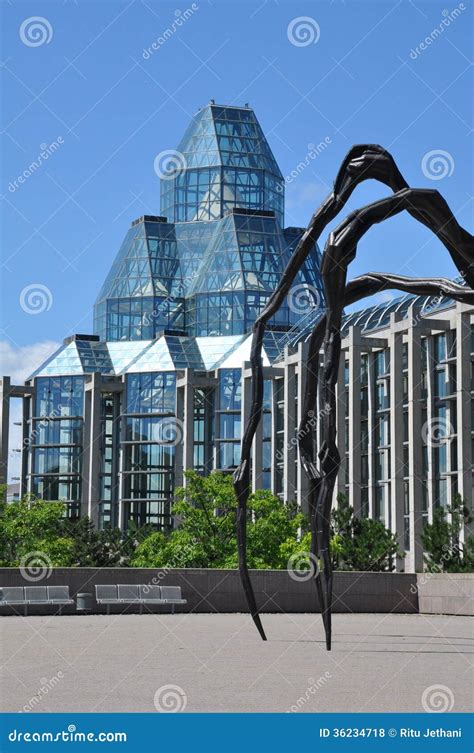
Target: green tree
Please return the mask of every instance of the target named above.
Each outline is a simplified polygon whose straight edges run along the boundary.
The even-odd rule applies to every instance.
[[[298,540],[298,532],[306,523],[304,516],[297,512],[296,505],[282,504],[280,500],[267,490],[258,490],[250,496],[248,501],[247,542],[247,556],[249,567],[259,569],[271,568],[280,569],[286,569],[288,562],[286,550],[291,541],[294,545]],[[237,545],[236,538],[231,556],[226,558],[224,567],[238,567]]]
[[[404,556],[399,550],[395,535],[380,521],[369,518],[359,518],[354,516],[354,512],[345,495],[339,494],[337,499],[338,505],[332,512],[331,533],[331,551],[333,568],[339,570],[388,571],[392,571],[395,567],[395,556]]]
[[[238,565],[236,530],[236,513],[237,505],[231,477],[216,471],[205,477],[189,470],[186,474],[187,486],[177,491],[173,509],[178,525],[170,534],[155,533],[141,543],[133,556],[131,564],[137,567],[179,567],[234,568]],[[287,559],[280,546],[287,540],[296,541],[298,530],[304,519],[293,507],[284,505],[268,491],[258,491],[250,496],[248,504],[247,549],[249,566],[255,568],[286,568]]]
[[[113,528],[97,531],[88,516],[74,521],[65,517],[66,507],[64,503],[39,500],[26,496],[21,500],[6,504],[6,488],[0,488],[0,566],[18,566],[26,556],[36,552],[42,553],[44,561],[53,566],[103,567],[126,566],[139,544],[151,531],[151,527],[137,528],[132,521],[126,532]]]
[[[131,521],[126,532],[116,528],[108,528],[98,531],[88,517],[82,517],[76,520],[63,520],[63,526],[64,534],[74,542],[73,565],[80,567],[108,567],[127,566],[138,545],[151,533],[152,529],[148,526],[140,529]]]
[[[4,566],[18,566],[23,559],[34,552],[42,552],[51,565],[60,566],[73,564],[73,557],[74,545],[71,539],[66,535],[63,528],[65,507],[62,502],[47,502],[40,500],[35,500],[28,497],[6,504],[5,492],[0,503],[0,563]]]
[[[464,525],[473,522],[470,513],[461,496],[458,494],[454,496],[453,503],[445,508],[439,506],[434,510],[432,523],[425,525],[421,538],[424,550],[424,562],[428,572],[472,572],[474,568],[474,535],[467,536],[464,542],[460,542],[460,535]],[[448,519],[447,512],[451,518]]]
[[[398,552],[398,548],[395,536],[379,521],[364,518],[360,519],[354,516],[353,508],[349,506],[348,501],[345,495],[339,494],[337,500],[339,505],[331,511],[331,530],[330,547],[332,566],[336,570],[390,571],[394,569],[394,561]],[[311,550],[311,534],[307,531],[300,540],[290,539],[282,544],[282,552],[287,561],[291,558],[302,569],[309,568],[310,561],[309,554]]]

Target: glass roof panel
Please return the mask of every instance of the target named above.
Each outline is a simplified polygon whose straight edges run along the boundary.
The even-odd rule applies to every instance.
[[[29,378],[41,376],[76,375],[81,375],[84,373],[82,363],[78,353],[75,340],[65,345],[63,345],[34,372]]]

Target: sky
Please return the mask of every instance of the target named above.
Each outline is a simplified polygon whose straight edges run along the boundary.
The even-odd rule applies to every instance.
[[[0,340],[2,371],[20,381],[70,333],[92,333],[92,305],[131,221],[146,213],[159,213],[159,180],[154,169],[156,155],[176,147],[192,115],[212,98],[219,104],[250,105],[255,111],[287,182],[286,225],[306,226],[313,211],[329,191],[342,159],[353,143],[379,143],[392,152],[409,185],[440,189],[460,222],[472,231],[472,8],[469,2],[344,2],[340,0],[319,2],[184,0],[179,4],[154,0],[39,0],[33,2],[5,0],[2,5],[2,267],[2,318]],[[444,247],[428,230],[402,214],[371,230],[361,243],[349,277],[371,270],[417,275],[455,275],[455,269]],[[370,181],[357,189],[345,211],[387,195],[387,189]],[[322,143],[317,155],[307,145]],[[309,163],[295,175],[298,163]]]

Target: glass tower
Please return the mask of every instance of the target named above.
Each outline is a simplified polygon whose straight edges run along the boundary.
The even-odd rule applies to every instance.
[[[237,208],[274,211],[280,225],[283,225],[284,199],[284,180],[262,130],[252,109],[245,107],[218,106],[212,103],[195,115],[177,149],[180,156],[175,173],[162,181],[161,202],[161,213],[172,222],[211,220],[221,219],[231,208]]]
[[[161,178],[161,216],[145,216],[134,222],[128,232],[96,301],[94,316],[96,333],[105,341],[149,340],[164,332],[193,337],[242,335],[249,331],[277,285],[294,248],[303,233],[299,228],[283,228],[284,198],[284,180],[262,130],[252,109],[211,104],[195,115],[178,147],[173,168]],[[319,253],[316,247],[295,281],[298,290],[308,289],[308,317],[321,307],[322,293],[319,272]],[[285,304],[270,324],[272,330],[284,332],[300,324],[301,312]]]
[[[97,298],[94,310],[94,335],[74,335],[29,378],[33,396],[28,408],[31,440],[24,462],[25,488],[47,499],[64,499],[70,516],[89,515],[99,527],[149,524],[166,528],[172,524],[171,505],[176,486],[183,483],[183,468],[193,468],[203,474],[215,469],[230,472],[238,464],[243,404],[242,364],[249,359],[252,326],[278,284],[304,229],[284,226],[284,179],[253,110],[248,107],[218,106],[212,102],[195,114],[174,154],[173,168],[161,177],[161,215],[144,215],[131,223]],[[281,356],[286,346],[320,316],[323,300],[318,251],[315,247],[295,280],[291,295],[268,325],[263,352],[267,368]],[[261,480],[263,487],[270,488],[272,474],[271,443],[271,383],[266,381]]]

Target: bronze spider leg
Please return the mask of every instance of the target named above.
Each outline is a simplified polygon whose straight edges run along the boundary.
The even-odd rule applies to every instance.
[[[313,429],[313,418],[317,403],[319,356],[326,326],[326,316],[324,314],[310,336],[308,349],[306,385],[301,421],[298,430],[298,442],[301,461],[310,483],[309,496],[309,504],[311,520],[311,551],[313,564],[320,548],[324,547],[323,542],[318,546],[318,538],[323,534],[319,529],[316,512],[319,493],[319,474],[316,470],[315,447]],[[344,297],[344,308],[364,298],[388,289],[394,289],[422,296],[437,295],[441,294],[467,304],[474,304],[474,291],[444,278],[435,278],[418,280],[398,275],[374,273],[368,273],[353,280],[346,287]],[[323,594],[320,569],[313,567],[313,576],[317,590],[325,631],[327,627],[327,618],[323,606],[325,602]]]
[[[387,185],[395,192],[408,187],[391,155],[379,145],[366,144],[353,146],[343,161],[335,181],[333,191],[315,212],[306,231],[297,246],[284,272],[277,288],[272,294],[263,311],[257,319],[253,328],[252,345],[250,358],[252,374],[251,385],[252,399],[249,417],[242,441],[240,464],[234,474],[234,484],[237,500],[237,528],[239,571],[248,606],[254,622],[263,640],[266,638],[258,611],[246,561],[246,528],[247,502],[250,491],[250,466],[251,446],[262,415],[263,387],[262,345],[267,322],[279,309],[289,291],[294,280],[303,263],[326,227],[342,209],[358,184],[368,179],[375,179]]]
[[[325,589],[323,611],[327,649],[331,648],[332,571],[329,548],[329,525],[333,491],[340,464],[340,457],[336,442],[336,384],[339,366],[341,343],[341,328],[348,266],[355,257],[358,243],[362,237],[373,225],[406,210],[415,218],[434,232],[448,249],[460,271],[469,281],[472,276],[474,256],[474,239],[459,226],[446,203],[437,191],[407,188],[387,198],[364,207],[350,214],[330,235],[325,248],[321,267],[327,306],[326,321],[323,345],[323,380],[322,391],[324,408],[322,412],[323,434],[324,439],[319,453],[321,476],[316,487],[318,497],[315,504],[316,534],[320,556],[322,560]]]

